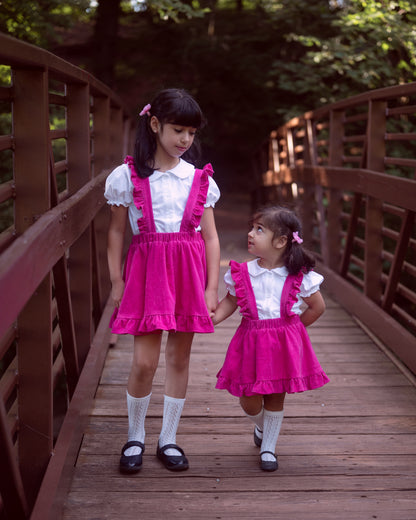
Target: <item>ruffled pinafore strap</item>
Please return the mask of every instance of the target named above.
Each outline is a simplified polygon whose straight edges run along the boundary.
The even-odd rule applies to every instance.
[[[134,203],[138,210],[141,211],[142,215],[137,221],[140,234],[152,232],[156,232],[156,228],[154,220],[151,196],[149,178],[143,178],[145,179],[139,177],[135,168],[133,157],[127,155],[124,162],[129,166],[131,174],[131,178],[133,185],[133,197]]]
[[[211,164],[206,164],[202,170],[196,168],[193,182],[181,222],[180,231],[194,231],[199,225],[203,214],[209,186],[209,180],[208,176],[212,176],[213,172]]]
[[[297,296],[300,291],[300,286],[303,278],[303,274],[304,273],[300,272],[296,275],[288,275],[284,284],[281,297],[280,308],[281,318],[288,318],[295,315],[292,309],[297,300]]]
[[[235,288],[237,300],[242,316],[248,319],[255,320],[259,320],[255,297],[248,271],[247,263],[239,263],[235,261],[230,261],[230,265],[232,277],[235,283]]]

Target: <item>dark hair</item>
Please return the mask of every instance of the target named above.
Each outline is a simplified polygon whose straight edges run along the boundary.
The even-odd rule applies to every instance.
[[[284,253],[284,262],[286,267],[291,275],[297,275],[300,271],[309,272],[315,266],[315,260],[311,253],[307,252],[300,244],[293,240],[293,233],[297,232],[301,236],[302,229],[300,221],[296,214],[291,210],[280,206],[265,206],[258,209],[251,220],[252,224],[261,220],[263,225],[268,229],[273,230],[273,239],[282,236],[287,236],[287,246]]]
[[[138,123],[136,137],[134,152],[134,159],[136,170],[141,178],[149,177],[154,172],[154,158],[157,145],[156,136],[150,126],[151,116],[155,116],[162,125],[168,123],[200,129],[205,125],[205,119],[201,109],[196,101],[189,93],[182,89],[171,88],[163,90],[157,94],[155,98],[151,101],[151,107],[148,113],[140,116]],[[196,137],[191,147],[182,156],[182,158],[195,165],[200,155],[200,147]]]

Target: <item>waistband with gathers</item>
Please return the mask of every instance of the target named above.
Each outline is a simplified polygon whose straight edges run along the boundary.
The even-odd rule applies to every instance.
[[[250,319],[243,316],[240,326],[241,328],[249,330],[250,329],[272,329],[281,327],[289,325],[295,325],[301,321],[299,315],[293,315],[285,318],[282,317],[278,318],[268,319]]]
[[[132,237],[132,244],[136,244],[154,242],[168,242],[181,241],[196,242],[203,241],[201,233],[192,231],[180,231],[178,232],[171,232],[167,233],[151,232],[141,233]]]

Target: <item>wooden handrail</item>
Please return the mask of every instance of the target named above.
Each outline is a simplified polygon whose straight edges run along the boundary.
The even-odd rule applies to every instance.
[[[46,51],[0,34],[0,64],[10,67],[10,84],[0,89],[12,131],[1,130],[0,153],[12,158],[0,162],[0,204],[11,207],[8,214],[2,214],[0,270],[0,455],[2,468],[0,472],[0,516],[19,520],[30,516],[36,507],[39,517],[45,519],[51,516],[55,497],[52,488],[58,493],[66,465],[72,459],[63,455],[76,450],[80,440],[77,428],[84,410],[79,403],[86,406],[99,377],[106,350],[105,345],[110,333],[108,328],[109,308],[107,303],[109,284],[106,263],[106,233],[109,215],[103,194],[105,180],[111,168],[120,163],[128,150],[132,149],[133,122],[128,111],[117,95],[90,74]],[[67,401],[67,420],[53,416],[56,400]],[[49,115],[58,107],[62,114],[59,129],[52,128]],[[47,475],[48,481],[45,496],[38,494]],[[64,142],[59,148],[54,145],[59,141]],[[48,505],[39,509],[39,503]]]
[[[414,119],[408,116],[415,114],[416,82],[367,92],[306,113],[293,119],[274,131],[255,155],[254,162],[257,188],[253,192],[253,206],[268,202],[287,203],[295,205],[302,217],[306,244],[315,252],[319,262],[318,269],[326,276],[326,288],[333,292],[336,299],[354,314],[400,358],[412,371],[416,373],[416,308],[415,216],[416,212],[416,130]]]

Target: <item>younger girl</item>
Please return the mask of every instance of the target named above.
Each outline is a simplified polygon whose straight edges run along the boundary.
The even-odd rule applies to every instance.
[[[216,324],[230,316],[238,306],[243,317],[240,325],[230,343],[223,366],[218,374],[217,388],[226,389],[232,394],[239,397],[242,409],[255,424],[254,441],[260,448],[260,468],[266,471],[274,471],[279,467],[275,449],[283,418],[283,406],[286,393],[302,392],[320,387],[329,382],[314,353],[305,327],[313,323],[324,311],[325,305],[319,289],[324,277],[310,270],[314,265],[314,260],[302,247],[300,223],[294,213],[284,208],[275,206],[262,209],[254,215],[252,228],[248,235],[248,251],[258,258],[242,265],[231,260],[230,267],[224,278],[229,293],[220,303],[212,320]],[[306,305],[306,310],[301,311],[302,300]]]
[[[176,445],[176,434],[185,399],[192,339],[195,332],[208,333],[213,332],[211,316],[216,307],[219,271],[219,243],[212,209],[219,197],[219,190],[212,178],[212,169],[209,164],[199,171],[193,165],[196,155],[195,132],[204,122],[200,107],[192,97],[183,90],[167,89],[158,94],[154,100],[141,111],[136,138],[134,158],[126,157],[125,164],[116,168],[107,179],[105,194],[112,211],[108,237],[108,259],[113,298],[116,308],[110,323],[114,334],[132,334],[134,338],[134,356],[127,388],[127,403],[129,424],[128,441],[122,448],[120,466],[122,472],[134,473],[141,469],[145,435],[144,423],[151,395],[152,385],[160,354],[162,331],[168,331],[166,347],[166,371],[163,422],[157,449],[157,456],[168,470],[176,471],[188,469],[188,461],[182,449]],[[122,250],[127,220],[131,223],[133,237],[122,275]]]

